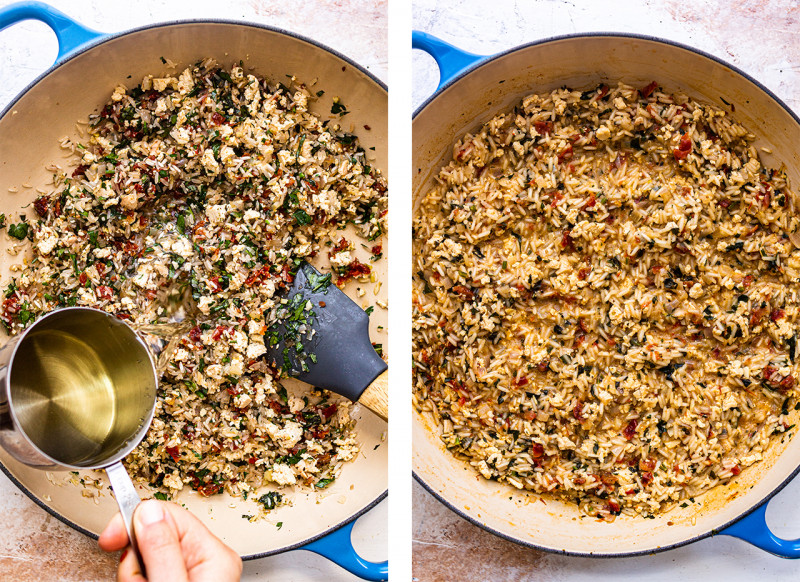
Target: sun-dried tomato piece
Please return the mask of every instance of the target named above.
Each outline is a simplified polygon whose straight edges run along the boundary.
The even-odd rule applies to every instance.
[[[681,137],[678,148],[673,150],[673,155],[676,160],[682,160],[687,158],[692,149],[693,144],[689,135],[685,134]]]
[[[41,196],[36,198],[33,204],[35,210],[40,217],[46,217],[48,210],[49,203],[49,199],[45,196]]]
[[[781,309],[777,308],[779,309],[773,309],[770,313],[770,320],[774,322],[776,322],[784,317],[785,317],[785,310]]]
[[[562,235],[561,244],[562,248],[569,249],[574,248],[574,241],[571,236],[571,230],[565,230]]]
[[[607,471],[601,471],[597,476],[600,481],[605,485],[617,485],[617,477],[613,474]]]
[[[635,419],[631,419],[623,430],[622,433],[626,440],[632,440],[636,433],[636,429],[638,425],[638,421]]]
[[[96,287],[95,292],[99,299],[108,300],[112,299],[113,295],[113,291],[110,287],[103,285]]]
[[[457,285],[452,287],[452,291],[455,293],[465,301],[472,301],[475,296],[474,292],[469,288],[463,285]]]
[[[574,153],[572,143],[558,153],[558,163],[562,163],[566,160],[572,159]]]
[[[766,381],[769,381],[772,376],[777,372],[777,370],[771,366],[768,365],[763,368],[762,373],[763,376]]]
[[[647,98],[657,89],[658,85],[657,81],[653,81],[645,87],[640,90],[640,94],[641,94],[643,98]]]
[[[538,121],[534,123],[534,127],[537,133],[541,135],[545,135],[550,134],[553,130],[553,121]]]

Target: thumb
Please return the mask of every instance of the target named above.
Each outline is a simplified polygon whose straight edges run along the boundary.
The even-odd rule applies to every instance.
[[[169,514],[158,500],[149,500],[141,503],[134,513],[133,523],[137,546],[147,574],[148,582],[188,582],[188,576],[181,548],[177,527]]]

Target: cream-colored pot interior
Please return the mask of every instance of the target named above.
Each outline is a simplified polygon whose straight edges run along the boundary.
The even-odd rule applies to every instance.
[[[755,145],[769,148],[775,153],[762,155],[767,165],[785,164],[795,192],[800,185],[800,124],[761,87],[718,61],[685,48],[651,39],[610,35],[593,35],[556,39],[514,50],[483,64],[451,84],[422,107],[413,122],[414,166],[413,191],[415,212],[438,169],[452,157],[453,143],[462,135],[477,128],[499,112],[509,109],[527,93],[550,91],[564,85],[578,90],[621,81],[640,88],[655,80],[669,92],[680,92],[727,109],[721,98],[735,105],[735,117],[759,137]],[[777,445],[765,460],[743,472],[735,481],[698,499],[700,503],[673,510],[654,519],[621,517],[611,524],[582,517],[575,507],[487,481],[446,451],[429,419],[414,413],[413,464],[415,474],[432,493],[475,523],[518,542],[555,551],[581,554],[612,555],[649,552],[687,542],[718,530],[751,509],[790,478],[800,464],[800,440],[795,437]]]
[[[338,120],[345,131],[356,133],[377,167],[387,171],[387,94],[385,88],[353,64],[313,44],[281,32],[242,24],[211,22],[191,22],[152,27],[117,36],[70,59],[37,81],[0,119],[0,212],[14,216],[38,195],[34,187],[43,187],[52,179],[44,167],[54,162],[63,165],[67,162],[58,142],[65,134],[79,140],[75,123],[103,105],[119,83],[135,87],[145,74],[178,74],[184,67],[209,56],[227,67],[242,60],[246,71],[281,82],[291,75],[325,93],[312,108],[323,119]],[[243,556],[253,556],[285,550],[319,536],[368,509],[385,494],[387,461],[386,423],[357,404],[358,433],[362,451],[354,462],[346,463],[339,479],[320,492],[288,491],[292,505],[272,512],[268,519],[251,523],[241,515],[255,513],[255,504],[231,498],[227,494],[204,498],[193,492],[183,493],[178,500],[202,519],[219,536]],[[98,534],[118,509],[109,490],[104,488],[97,502],[82,495],[82,487],[63,484],[69,473],[48,473],[21,465],[0,449],[0,461],[10,474],[34,499],[74,525],[92,534]],[[386,310],[376,307],[371,319],[371,341],[387,344]],[[23,258],[0,253],[0,281],[8,281],[10,264]],[[341,118],[330,113],[332,98],[339,97],[350,113]],[[383,260],[372,264],[380,280],[386,281],[386,255]],[[14,240],[0,233],[0,247],[8,247]],[[355,299],[357,283],[351,282],[344,290]],[[176,62],[177,68],[169,70],[160,57]],[[369,300],[386,299],[386,284],[379,295]]]

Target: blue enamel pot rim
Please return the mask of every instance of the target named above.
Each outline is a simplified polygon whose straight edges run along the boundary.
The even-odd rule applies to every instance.
[[[98,32],[99,37],[81,46],[40,74],[12,99],[0,113],[1,120],[25,94],[40,82],[55,72],[66,63],[86,52],[96,49],[109,42],[121,37],[151,30],[183,25],[206,24],[216,24],[258,29],[279,34],[299,40],[333,55],[362,73],[386,92],[388,86],[365,68],[341,53],[305,36],[276,27],[257,23],[224,19],[181,19],[150,24],[119,32],[109,33]],[[302,541],[270,550],[242,556],[242,560],[253,560],[302,548],[307,544],[319,540],[349,524],[368,512],[388,496],[388,487],[368,504],[345,519],[327,528],[323,531]],[[85,529],[64,516],[41,500],[15,477],[1,461],[0,470],[31,500],[58,520],[70,527],[94,539],[99,537],[95,534]]]
[[[637,39],[672,46],[701,56],[727,68],[754,85],[787,112],[800,127],[800,116],[796,113],[771,90],[738,67],[732,65],[709,53],[682,43],[650,35],[619,32],[589,32],[553,36],[526,43],[483,58],[479,55],[475,55],[476,61],[463,69],[446,81],[413,112],[412,121],[439,97],[441,93],[453,86],[466,77],[485,67],[491,67],[494,62],[511,54],[541,45],[568,40],[577,40],[604,37]],[[523,546],[556,554],[578,557],[603,558],[626,558],[654,554],[681,547],[718,534],[749,516],[764,506],[800,473],[800,461],[797,467],[781,482],[748,509],[722,526],[669,545],[633,551],[597,554],[590,552],[585,552],[561,550],[520,539],[487,525],[450,502],[427,483],[416,471],[412,470],[413,477],[422,487],[448,508],[470,523],[499,537]]]

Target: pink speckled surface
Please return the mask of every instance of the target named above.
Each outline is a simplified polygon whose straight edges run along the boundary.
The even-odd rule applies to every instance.
[[[800,3],[796,0],[747,0],[738,2],[670,0],[613,1],[595,2],[588,0],[541,0],[492,3],[490,10],[479,0],[414,0],[413,27],[435,35],[463,49],[478,54],[492,54],[540,39],[570,33],[613,31],[652,35],[694,46],[739,67],[763,83],[796,112],[800,114]],[[786,581],[800,579],[800,562],[780,559],[728,536],[718,536],[660,554],[622,559],[597,559],[568,557],[526,548],[482,530],[442,505],[416,482],[413,486],[413,580],[421,582],[500,581],[576,582],[605,580],[647,582],[674,580],[702,582],[716,581]],[[800,479],[796,479],[772,500],[767,511],[768,524],[776,534],[789,539],[800,537],[800,506],[795,502],[800,494]],[[416,108],[435,90],[439,76],[432,59],[418,50],[413,55],[413,103]]]
[[[99,552],[94,541],[76,532],[39,508],[18,491],[2,475],[3,485],[0,500],[0,514],[2,518],[2,529],[0,535],[0,579],[24,582],[30,580],[109,580],[114,578],[116,569],[116,555],[110,555]]]

